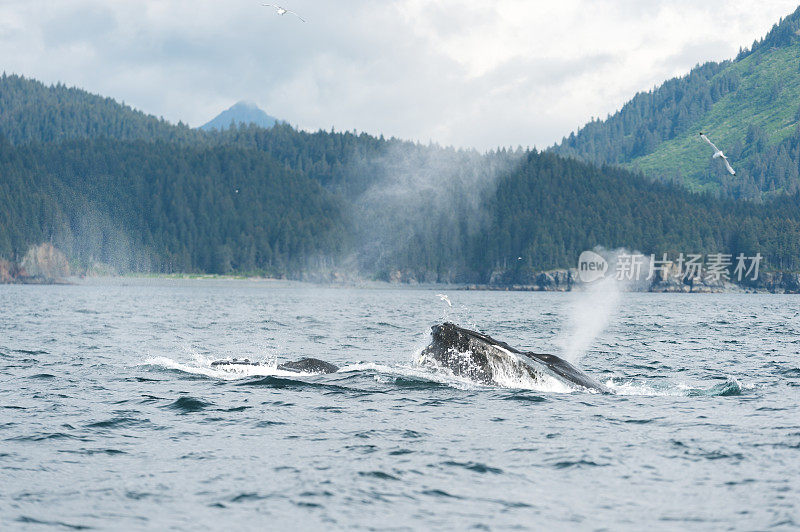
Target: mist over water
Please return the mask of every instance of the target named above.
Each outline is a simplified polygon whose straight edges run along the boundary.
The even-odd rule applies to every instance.
[[[578,363],[614,320],[618,318],[621,304],[623,305],[631,292],[643,283],[649,272],[649,259],[645,259],[641,265],[641,278],[628,280],[617,275],[617,268],[620,256],[634,254],[626,249],[607,250],[598,246],[594,251],[604,258],[608,265],[608,270],[603,278],[582,286],[582,290],[571,292],[572,302],[567,306],[562,333],[556,344],[562,349],[563,357],[571,363]]]
[[[53,237],[53,242],[56,247],[66,253],[74,266],[79,266],[81,270],[98,268],[105,273],[149,272],[156,266],[152,252],[129,234],[130,229],[125,229],[108,215],[89,205],[85,205],[83,209],[59,229]]]
[[[415,270],[421,278],[416,280],[430,282],[452,282],[456,274],[465,264],[466,245],[478,232],[486,229],[485,199],[493,193],[499,176],[511,171],[522,159],[522,152],[512,152],[481,154],[477,152],[407,144],[389,145],[386,153],[375,164],[380,169],[374,182],[354,203],[352,217],[355,222],[355,237],[358,262],[362,271],[386,273],[392,270]]]
[[[621,285],[614,278],[606,278],[589,285],[584,291],[574,293],[574,299],[568,307],[566,316],[567,320],[562,335],[558,342],[562,349],[564,359],[574,364],[578,363],[615,317],[623,294]]]

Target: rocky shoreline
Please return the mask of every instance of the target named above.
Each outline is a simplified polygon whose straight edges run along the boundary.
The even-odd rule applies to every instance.
[[[69,263],[65,255],[49,243],[45,243],[29,249],[22,261],[16,262],[0,259],[0,284],[67,284],[66,280],[70,275]]]
[[[788,272],[762,272],[756,281],[749,281],[745,283],[736,283],[724,280],[710,280],[701,278],[687,279],[675,275],[656,277],[652,281],[629,286],[629,291],[660,293],[762,293],[785,294],[800,294],[800,273]],[[567,292],[586,290],[591,284],[580,282],[577,269],[563,269],[540,272],[532,276],[531,282],[523,283],[504,283],[494,279],[487,284],[471,284],[463,286],[463,290],[518,291]]]
[[[488,282],[482,283],[452,275],[445,278],[429,273],[421,276],[409,270],[394,270],[378,280],[393,285],[447,286],[459,290],[514,291],[559,292],[584,291],[592,285],[581,281],[576,268],[535,272],[531,270],[497,270],[490,275]],[[761,272],[755,281],[736,283],[725,280],[712,280],[700,277],[690,278],[682,277],[681,272],[674,269],[661,270],[651,281],[623,284],[625,290],[639,292],[668,293],[755,293],[800,294],[800,273],[790,272]],[[0,284],[69,284],[66,279],[70,277],[70,267],[66,255],[48,243],[31,247],[19,263],[0,259]],[[368,280],[351,271],[328,271],[303,274],[295,280],[322,284],[345,285],[359,285]]]
[[[683,278],[677,271],[659,273],[652,281],[628,284],[625,290],[639,292],[666,293],[759,293],[800,294],[800,273],[788,272],[762,272],[756,281],[748,281],[744,283],[736,283],[725,280],[710,280],[706,278]],[[435,279],[424,279],[420,281],[409,271],[393,271],[386,280],[391,284],[411,285],[440,284],[456,285],[461,290],[560,292],[579,291],[585,290],[592,285],[580,281],[577,269],[558,269],[540,272],[507,270],[494,272],[487,283],[454,282],[444,283]]]

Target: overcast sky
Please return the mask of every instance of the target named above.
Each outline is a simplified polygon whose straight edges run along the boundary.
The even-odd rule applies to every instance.
[[[268,113],[306,129],[350,129],[429,142],[484,149],[503,145],[547,147],[595,116],[606,117],[636,93],[689,70],[699,62],[731,58],[798,6],[792,0],[529,0],[278,0],[307,19],[307,24],[289,16],[280,17],[256,0],[0,0],[0,56],[4,70],[51,83],[59,81],[120,100],[149,113],[198,127],[238,100],[254,101]]]

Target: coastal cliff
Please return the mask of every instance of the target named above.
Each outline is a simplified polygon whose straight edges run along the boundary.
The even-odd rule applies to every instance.
[[[20,263],[0,259],[0,284],[54,284],[62,282],[70,275],[69,263],[65,255],[50,243],[44,243],[37,246],[31,246]]]

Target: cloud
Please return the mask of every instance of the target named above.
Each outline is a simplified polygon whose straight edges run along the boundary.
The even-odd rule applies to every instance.
[[[614,112],[637,91],[647,90],[669,77],[684,74],[697,63],[732,57],[797,6],[789,0],[763,0],[755,11],[749,1],[627,0],[495,0],[398,0],[384,1],[350,0],[346,4],[308,0],[284,0],[309,21],[306,25],[292,17],[280,17],[256,0],[115,0],[9,0],[0,4],[0,49],[5,69],[51,83],[59,81],[121,100],[149,113],[198,126],[238,100],[253,100],[269,113],[305,128],[355,129],[418,140],[486,149],[500,145],[547,146],[594,117]]]

